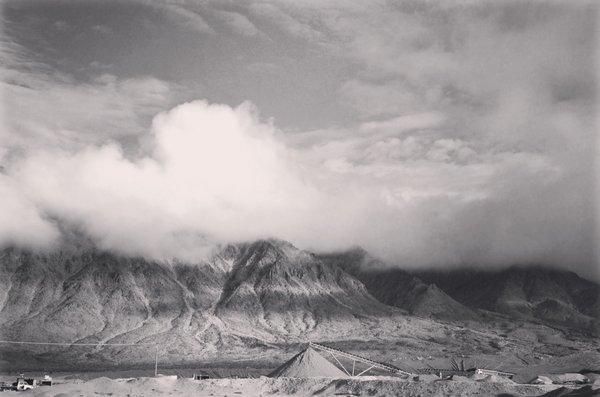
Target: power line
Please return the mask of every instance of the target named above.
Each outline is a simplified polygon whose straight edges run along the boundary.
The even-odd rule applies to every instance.
[[[57,342],[45,342],[23,341],[0,340],[0,343],[7,344],[19,344],[42,345],[67,346],[94,346],[98,347],[105,346],[152,346],[156,344],[144,343],[134,343],[136,344],[126,343],[79,343]]]
[[[57,342],[46,342],[24,341],[0,340],[0,344],[33,345],[40,345],[63,346],[91,346],[95,347],[114,346],[135,346],[139,347],[148,346],[155,346],[155,356],[154,371],[156,377],[158,373],[158,363],[159,349],[158,344],[142,343],[134,343],[136,344],[126,343],[79,343]]]

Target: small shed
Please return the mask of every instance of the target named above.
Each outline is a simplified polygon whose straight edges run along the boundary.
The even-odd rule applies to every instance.
[[[48,375],[44,375],[44,377],[40,380],[38,382],[39,385],[42,386],[52,386],[52,377],[51,377]]]

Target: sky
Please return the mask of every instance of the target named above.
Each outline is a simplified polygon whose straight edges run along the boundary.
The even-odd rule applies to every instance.
[[[587,276],[597,276],[597,134],[598,6],[590,1],[332,1],[72,0],[11,0],[2,2],[0,53],[1,114],[0,133],[0,245],[40,250],[55,249],[65,243],[65,230],[75,230],[102,249],[159,259],[199,260],[217,245],[271,237],[288,240],[300,248],[325,252],[359,245],[391,263],[408,268],[467,265],[489,267],[531,263],[559,266]]]

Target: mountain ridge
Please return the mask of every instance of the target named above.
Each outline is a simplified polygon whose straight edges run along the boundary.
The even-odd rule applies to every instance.
[[[363,282],[369,291],[383,303],[404,308],[414,314],[449,319],[470,320],[479,318],[477,312],[482,310],[502,314],[514,319],[522,319],[580,330],[596,335],[600,334],[600,284],[581,277],[574,272],[541,265],[513,265],[503,269],[479,269],[470,267],[446,269],[409,270],[391,266],[373,257],[362,248],[355,248],[339,254],[327,254],[322,256],[323,260],[342,267]],[[434,305],[440,307],[440,311],[430,310]]]
[[[264,354],[265,349],[309,341],[399,341],[410,349],[421,350],[434,339],[444,346],[464,350],[464,324],[486,323],[484,312],[491,307],[488,301],[470,305],[468,295],[459,295],[454,279],[469,280],[465,276],[445,279],[437,273],[416,274],[400,269],[380,269],[385,264],[362,250],[323,255],[301,250],[282,240],[260,240],[252,243],[228,245],[204,261],[192,263],[177,261],[161,262],[123,256],[95,249],[67,250],[43,254],[14,249],[0,251],[0,282],[6,287],[0,291],[0,334],[3,339],[78,343],[133,343],[159,346],[165,358],[173,362],[194,360],[198,357],[234,357]],[[541,292],[552,279],[544,284],[520,283],[536,293],[536,306],[531,306],[527,316],[515,317],[522,321],[537,321],[550,326],[564,325],[565,320],[576,318],[576,327],[587,327],[591,316],[581,311],[587,294],[595,299],[594,282],[586,281],[570,301],[564,302],[565,292],[556,291],[546,300]],[[59,353],[41,348],[33,352],[5,347],[3,356],[29,363],[59,357],[66,362],[80,362],[82,358],[74,347],[62,349]],[[135,347],[111,348],[101,346],[85,355],[85,360],[136,362],[148,360],[152,353]],[[488,345],[500,332],[470,333],[472,348],[489,350]],[[564,285],[574,287],[580,285],[578,279],[573,277]],[[448,332],[463,336],[448,340]],[[498,315],[510,319],[512,313],[507,311]]]

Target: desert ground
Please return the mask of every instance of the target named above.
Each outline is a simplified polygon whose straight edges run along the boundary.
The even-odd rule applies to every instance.
[[[569,392],[576,392],[577,388],[568,388],[557,385],[540,385],[518,384],[509,380],[485,379],[478,380],[459,377],[449,380],[440,380],[435,377],[423,377],[418,381],[382,376],[366,376],[342,379],[322,378],[271,378],[263,376],[258,378],[232,378],[196,380],[189,378],[179,378],[173,374],[154,377],[111,378],[101,377],[88,380],[74,379],[70,376],[55,377],[55,385],[48,387],[41,387],[25,392],[8,391],[1,394],[7,396],[28,396],[51,397],[82,396],[205,396],[257,396],[314,395],[320,396],[341,395],[392,396],[396,395],[411,396],[489,396],[504,395],[521,396],[558,395],[564,395]],[[598,393],[597,388],[594,392],[589,386],[585,390],[591,393]],[[599,395],[587,393],[582,395]]]
[[[23,395],[48,397],[83,396],[235,396],[284,396],[301,395],[328,396],[332,395],[373,396],[573,396],[589,396],[600,395],[600,375],[593,373],[585,375],[589,381],[586,385],[536,384],[521,383],[501,376],[473,373],[466,376],[453,375],[441,377],[434,374],[421,374],[417,376],[373,376],[377,371],[365,372],[365,376],[356,375],[361,368],[354,372],[354,366],[335,365],[333,359],[309,346],[274,369],[241,367],[191,369],[177,368],[161,368],[161,374],[153,375],[150,370],[141,370],[64,373],[53,373],[53,386],[42,386],[26,391],[7,391],[5,395]],[[0,379],[8,384],[15,379],[6,374]],[[195,378],[192,373],[205,375],[206,379]],[[40,374],[29,373],[23,375],[40,378]]]

